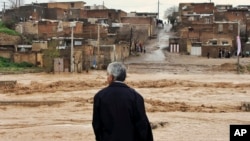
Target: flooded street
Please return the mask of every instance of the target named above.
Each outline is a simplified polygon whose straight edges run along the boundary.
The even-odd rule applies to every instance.
[[[165,49],[168,45],[168,39],[173,33],[169,32],[168,29],[162,29],[159,34],[157,39],[151,39],[146,46],[147,52],[124,60],[128,68],[128,74],[126,83],[137,91],[144,97],[146,110],[153,129],[153,133],[155,141],[229,141],[229,128],[230,124],[250,124],[249,111],[243,110],[241,106],[242,102],[249,102],[250,84],[250,75],[241,73],[243,74],[238,75],[235,70],[235,66],[236,58],[224,59],[209,59],[201,57],[168,53]],[[50,74],[44,73],[24,74],[0,75],[0,80],[17,80],[17,85],[13,88],[4,88],[0,89],[0,141],[95,141],[92,126],[93,97],[100,89],[107,86],[106,79],[106,71],[92,70],[88,73],[70,73]],[[242,58],[241,63],[249,63],[249,58]]]
[[[142,53],[139,57],[132,57],[126,60],[127,63],[139,63],[137,62],[144,63],[151,63],[149,62],[158,63],[162,63],[164,62],[166,57],[165,58],[164,50],[168,47],[169,43],[169,37],[171,37],[173,33],[170,32],[171,25],[165,25],[164,28],[161,28],[157,29],[158,34],[156,39],[152,39],[145,43],[146,50],[146,54]]]
[[[149,45],[148,43],[147,47],[150,52],[145,55],[142,60],[142,61],[149,62],[161,63],[164,62],[166,57],[165,58],[164,50],[166,50],[169,45],[169,37],[171,37],[171,34],[168,34],[170,30],[171,26],[169,25],[164,25],[166,26],[162,29],[158,29],[159,31],[156,41],[157,42],[149,42]],[[155,51],[154,49],[155,47]]]

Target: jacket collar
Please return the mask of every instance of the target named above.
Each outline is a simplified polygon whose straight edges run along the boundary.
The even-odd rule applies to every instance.
[[[108,87],[127,87],[128,89],[128,86],[123,82],[119,81],[115,81],[111,83]]]

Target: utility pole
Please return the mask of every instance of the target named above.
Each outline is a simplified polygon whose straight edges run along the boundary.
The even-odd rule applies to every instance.
[[[131,55],[131,50],[132,52],[131,47],[132,49],[132,44],[133,32],[133,28],[131,26],[130,37],[130,42],[129,51],[129,55]]]
[[[73,57],[74,49],[74,41],[73,37],[74,39],[73,33],[74,35],[73,31],[74,33],[74,28],[76,25],[76,23],[75,22],[71,22],[70,24],[71,30],[71,44],[70,59],[70,66],[71,70],[69,71],[74,72],[74,55]]]
[[[159,18],[159,3],[160,5],[159,0],[158,1],[158,20]]]
[[[236,37],[237,45],[237,73],[240,74],[240,56],[239,58],[241,51],[241,46],[240,31],[240,24],[238,20],[238,36]]]
[[[98,50],[97,53],[98,54],[97,61],[97,67],[99,70],[100,66],[100,61],[101,63],[100,58],[100,26],[98,22],[97,26],[98,24],[98,30],[97,28],[98,32],[98,33],[97,37],[98,35],[97,40],[97,46]]]
[[[3,2],[4,4],[3,13],[5,13],[5,2]]]

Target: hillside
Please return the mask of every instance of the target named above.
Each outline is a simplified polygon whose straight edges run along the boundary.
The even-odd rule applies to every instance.
[[[11,45],[18,44],[21,40],[21,39],[18,33],[15,31],[8,28],[1,22],[0,23],[0,45]]]

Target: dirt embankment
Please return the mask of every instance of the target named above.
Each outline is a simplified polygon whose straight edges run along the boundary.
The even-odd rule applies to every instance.
[[[0,38],[1,36],[0,41],[0,45],[12,45],[19,44],[21,40],[20,36],[14,36],[2,33],[0,33]]]

